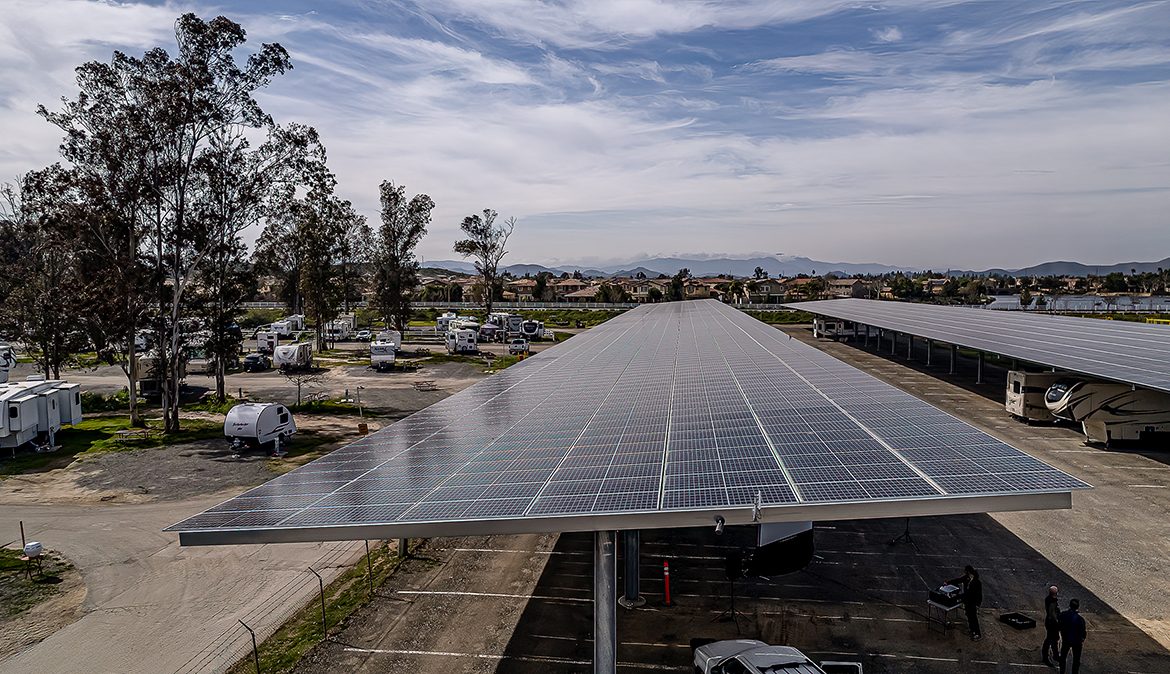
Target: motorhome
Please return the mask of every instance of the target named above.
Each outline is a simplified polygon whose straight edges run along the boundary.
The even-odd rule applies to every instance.
[[[53,448],[55,434],[64,425],[78,424],[82,420],[80,385],[58,380],[47,380],[37,374],[25,381],[0,384],[0,447],[15,449],[30,442],[46,448]]]
[[[823,317],[815,317],[813,323],[813,336],[823,338],[836,339],[840,337],[850,336],[854,329],[854,323],[838,319]]]
[[[395,362],[398,349],[398,345],[391,341],[375,341],[370,344],[371,366],[379,372],[393,368]]]
[[[521,323],[521,335],[530,340],[536,340],[543,337],[544,329],[544,325],[542,322],[533,320],[526,320]]]
[[[338,319],[330,322],[326,324],[325,334],[327,339],[331,341],[344,341],[349,339],[350,333],[350,325],[348,321]]]
[[[144,395],[155,395],[160,394],[165,376],[163,365],[159,358],[158,349],[153,349],[138,356],[136,370],[140,393]],[[180,349],[176,375],[181,382],[187,375],[187,360],[186,353]]]
[[[446,346],[448,353],[454,354],[465,353],[475,353],[478,351],[477,340],[477,331],[469,329],[451,329],[446,334]]]
[[[468,329],[478,332],[481,324],[475,318],[466,316],[461,316],[449,322],[449,330],[457,330]]]
[[[1057,418],[1080,423],[1088,441],[1107,445],[1116,440],[1127,441],[1150,439],[1170,432],[1170,394],[1138,388],[1125,384],[1089,380],[1063,379],[1053,384],[1046,393],[1045,402],[1051,413]]]
[[[300,314],[296,314],[284,317],[281,321],[288,323],[293,332],[301,331],[305,330],[305,316]]]
[[[224,433],[233,450],[238,452],[247,449],[269,449],[275,453],[280,453],[280,445],[296,432],[296,425],[291,413],[285,406],[275,403],[242,403],[231,408],[225,416]]]
[[[384,343],[393,343],[396,349],[401,350],[402,336],[400,332],[396,330],[383,330],[376,333],[373,341]]]
[[[280,335],[274,331],[259,331],[257,334],[257,350],[261,353],[272,354],[279,344],[280,340]]]
[[[1051,386],[1058,381],[1067,378],[1067,374],[1048,372],[1037,373],[1012,370],[1008,372],[1005,396],[1005,408],[1012,415],[1018,419],[1029,421],[1053,421],[1055,418],[1045,401],[1046,394]]]
[[[304,342],[275,347],[273,359],[273,364],[282,371],[301,370],[311,369],[313,365],[312,343]]]

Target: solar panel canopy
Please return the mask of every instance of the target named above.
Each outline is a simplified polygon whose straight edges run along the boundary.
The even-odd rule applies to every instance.
[[[470,534],[577,531],[707,525],[719,514],[729,523],[796,521],[1070,507],[1071,491],[1087,485],[921,401],[721,303],[707,300],[651,305],[635,309],[534,356],[352,444],[170,527],[185,545],[357,539]]]
[[[848,298],[786,304],[791,308],[880,328],[896,331],[1085,375],[1170,392],[1170,326],[1151,324],[925,304]]]

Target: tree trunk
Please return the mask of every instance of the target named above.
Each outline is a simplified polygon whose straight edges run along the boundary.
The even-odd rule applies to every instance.
[[[226,359],[220,356],[216,361],[216,369],[215,373],[216,381],[216,399],[221,404],[226,402],[226,383],[225,379],[226,363]]]
[[[128,368],[127,368],[130,424],[133,427],[143,427],[144,423],[140,414],[137,401],[138,379],[138,361],[134,342],[136,330],[133,324],[129,328],[128,345]]]

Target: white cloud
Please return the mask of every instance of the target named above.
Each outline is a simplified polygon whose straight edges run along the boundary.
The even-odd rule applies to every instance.
[[[879,29],[872,29],[871,33],[876,41],[884,43],[892,43],[901,41],[903,38],[903,34],[899,27],[895,26],[890,26]]]

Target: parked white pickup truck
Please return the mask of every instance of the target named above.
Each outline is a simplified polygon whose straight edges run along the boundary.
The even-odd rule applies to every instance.
[[[701,674],[771,674],[777,672],[788,674],[862,674],[862,664],[851,662],[824,662],[817,664],[795,648],[784,646],[772,646],[757,640],[740,639],[714,642],[697,647],[694,651],[695,670]]]
[[[528,340],[521,338],[511,339],[508,345],[508,351],[509,355],[528,354],[530,349]]]

